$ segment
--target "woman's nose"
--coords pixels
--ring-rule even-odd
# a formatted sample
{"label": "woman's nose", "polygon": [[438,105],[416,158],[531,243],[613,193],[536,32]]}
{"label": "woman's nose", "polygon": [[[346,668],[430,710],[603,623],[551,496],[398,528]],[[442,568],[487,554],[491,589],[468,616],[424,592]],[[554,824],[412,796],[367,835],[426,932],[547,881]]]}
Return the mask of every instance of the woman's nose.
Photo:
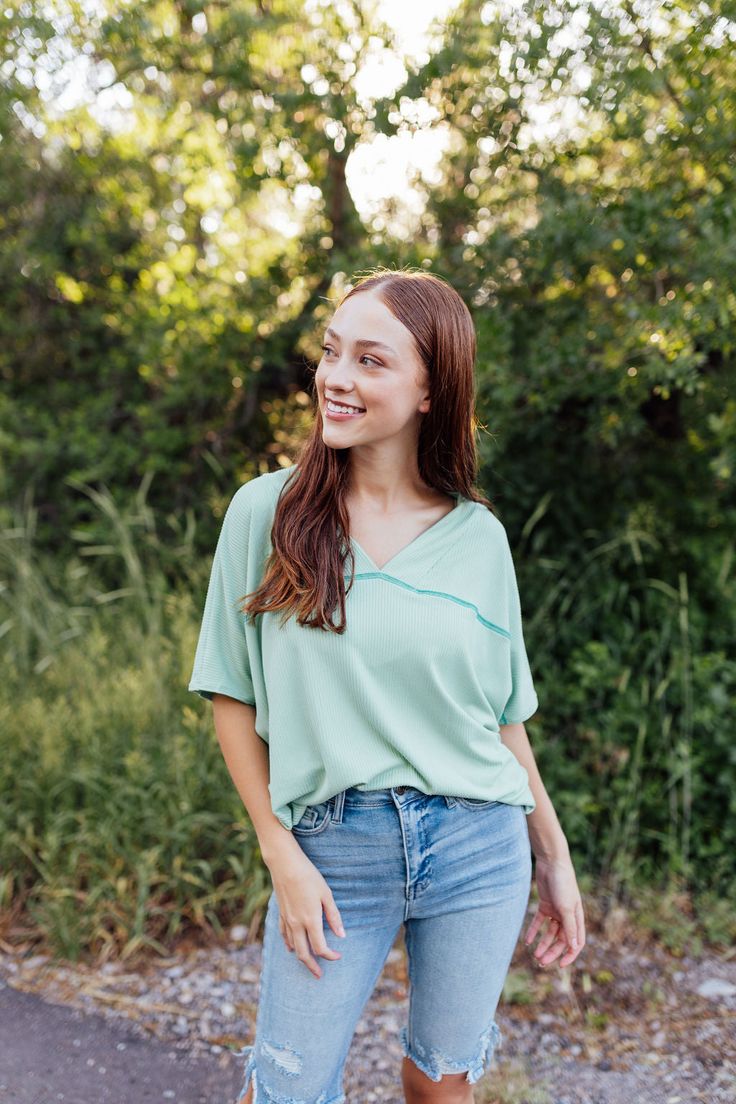
{"label": "woman's nose", "polygon": [[349,366],[349,364],[346,360],[342,361],[333,362],[325,376],[325,381],[327,386],[336,384],[342,387],[351,387],[352,383]]}

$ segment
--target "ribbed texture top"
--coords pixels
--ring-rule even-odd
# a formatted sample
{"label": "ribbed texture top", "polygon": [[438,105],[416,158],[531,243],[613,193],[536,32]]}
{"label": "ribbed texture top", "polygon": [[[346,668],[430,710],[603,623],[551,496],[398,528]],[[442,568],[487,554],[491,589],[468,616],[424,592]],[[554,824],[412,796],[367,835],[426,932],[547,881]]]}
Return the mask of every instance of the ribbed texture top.
{"label": "ribbed texture top", "polygon": [[215,551],[189,688],[207,700],[219,692],[256,707],[255,731],[269,746],[271,807],[289,831],[310,805],[322,802],[348,786],[370,791],[405,784],[429,794],[444,794],[523,805],[527,815],[536,808],[526,770],[500,738],[499,725],[528,720],[539,705],[524,644],[519,594],[508,538],[503,524],[483,505],[456,493],[456,506],[379,568],[353,538],[355,576],[346,598],[347,628],[343,634],[298,625],[293,615],[280,627],[282,612],[259,615],[253,625],[238,608],[238,599],[259,586],[271,548],[270,533],[279,493],[295,467],[255,477],[236,491],[228,505]]}

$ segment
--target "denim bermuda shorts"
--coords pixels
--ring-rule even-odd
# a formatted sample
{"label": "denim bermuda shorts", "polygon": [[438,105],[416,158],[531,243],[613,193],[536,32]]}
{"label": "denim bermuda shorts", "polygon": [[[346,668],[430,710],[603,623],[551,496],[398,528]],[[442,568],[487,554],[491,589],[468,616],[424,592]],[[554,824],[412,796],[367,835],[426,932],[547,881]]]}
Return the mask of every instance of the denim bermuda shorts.
{"label": "denim bermuda shorts", "polygon": [[266,913],[254,1042],[236,1053],[246,1061],[240,1100],[253,1080],[253,1104],[345,1104],[343,1069],[356,1027],[402,925],[408,963],[409,987],[408,1024],[401,1029],[399,1041],[403,1053],[431,1080],[438,1083],[444,1074],[467,1071],[465,1080],[473,1084],[485,1073],[502,1038],[494,1017],[528,905],[532,871],[531,850],[525,811],[519,805],[426,793],[407,785],[369,791],[348,788],[319,804],[308,807],[292,831],[306,855],[320,871],[331,889],[347,935],[337,937],[322,914],[326,944],[341,953],[341,959],[316,958],[323,975],[318,979],[285,943],[279,929],[279,905],[272,891]]}

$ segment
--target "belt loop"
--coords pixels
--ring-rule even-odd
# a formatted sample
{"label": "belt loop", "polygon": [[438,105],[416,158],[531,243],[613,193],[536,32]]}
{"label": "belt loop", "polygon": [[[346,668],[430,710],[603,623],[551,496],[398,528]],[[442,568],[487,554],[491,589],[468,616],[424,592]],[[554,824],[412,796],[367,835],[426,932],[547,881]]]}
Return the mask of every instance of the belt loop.
{"label": "belt loop", "polygon": [[343,813],[345,794],[345,790],[342,790],[332,797],[332,822],[339,824],[343,822]]}
{"label": "belt loop", "polygon": [[456,803],[456,800],[454,796],[444,795],[446,804],[448,808],[454,807]]}

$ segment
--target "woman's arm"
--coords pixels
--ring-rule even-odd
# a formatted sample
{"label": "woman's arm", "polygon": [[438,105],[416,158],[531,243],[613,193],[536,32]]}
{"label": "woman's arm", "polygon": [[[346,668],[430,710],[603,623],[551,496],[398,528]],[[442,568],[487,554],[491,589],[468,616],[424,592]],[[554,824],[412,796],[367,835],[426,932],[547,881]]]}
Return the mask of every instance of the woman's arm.
{"label": "woman's arm", "polygon": [[284,827],[272,811],[268,787],[270,779],[268,745],[257,733],[255,727],[255,707],[216,692],[212,699],[214,724],[219,744],[229,772],[255,830],[264,862],[269,865],[275,856],[299,846],[291,832]]}
{"label": "woman's arm", "polygon": [[540,776],[524,725],[520,722],[499,727],[502,740],[527,770],[531,790],[536,802],[536,809],[527,817],[530,841],[536,860],[535,871],[538,899],[536,912],[525,934],[525,943],[530,946],[547,920],[548,926],[533,953],[541,966],[548,966],[561,954],[560,966],[570,965],[580,953],[586,941],[584,911],[566,838]]}
{"label": "woman's arm", "polygon": [[501,739],[527,771],[531,790],[536,802],[536,808],[527,818],[531,847],[536,858],[548,860],[571,860],[567,840],[558,819],[550,798],[542,781],[523,722],[499,726]]}
{"label": "woman's arm", "polygon": [[214,720],[218,741],[229,772],[255,829],[264,863],[268,867],[279,907],[279,930],[286,944],[317,978],[323,975],[314,955],[339,960],[341,953],[328,947],[323,928],[323,913],[333,931],[340,936],[345,936],[340,913],[330,887],[319,870],[307,857],[293,833],[284,827],[272,811],[269,791],[270,773],[268,746],[257,733],[255,727],[255,707],[216,692],[212,698]]}

